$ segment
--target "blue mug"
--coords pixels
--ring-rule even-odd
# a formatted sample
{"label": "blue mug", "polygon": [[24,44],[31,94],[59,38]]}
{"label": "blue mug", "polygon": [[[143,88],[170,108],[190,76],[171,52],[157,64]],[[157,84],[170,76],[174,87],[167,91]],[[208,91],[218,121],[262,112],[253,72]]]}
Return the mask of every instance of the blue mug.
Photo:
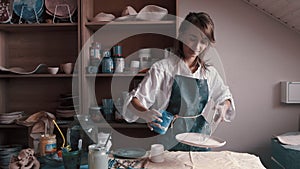
{"label": "blue mug", "polygon": [[173,114],[167,111],[163,110],[159,112],[163,113],[162,114],[162,117],[160,117],[162,120],[162,122],[160,122],[157,120],[152,121],[159,124],[163,127],[162,128],[156,127],[158,126],[151,125],[152,128],[153,126],[153,131],[154,131],[159,134],[165,134],[169,127],[169,126],[174,118]]}

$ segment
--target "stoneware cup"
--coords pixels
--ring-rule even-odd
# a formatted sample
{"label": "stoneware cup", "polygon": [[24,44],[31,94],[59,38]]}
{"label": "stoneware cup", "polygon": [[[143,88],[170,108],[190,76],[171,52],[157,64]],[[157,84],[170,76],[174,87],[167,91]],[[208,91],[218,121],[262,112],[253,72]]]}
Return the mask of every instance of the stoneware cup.
{"label": "stoneware cup", "polygon": [[48,67],[48,72],[51,74],[57,74],[57,73],[59,69],[58,67]]}
{"label": "stoneware cup", "polygon": [[81,159],[81,152],[79,151],[72,151],[70,152],[64,152],[62,153],[64,168],[67,169],[80,169]]}
{"label": "stoneware cup", "polygon": [[159,163],[164,161],[164,146],[161,144],[153,144],[151,145],[150,154],[150,160],[155,163]]}
{"label": "stoneware cup", "polygon": [[160,117],[162,120],[162,122],[160,122],[157,120],[154,121],[154,122],[159,124],[163,127],[162,128],[152,125],[150,126],[152,126],[154,131],[160,134],[165,134],[167,131],[174,117],[170,112],[163,110],[165,111],[161,111],[162,115],[162,117]]}
{"label": "stoneware cup", "polygon": [[66,74],[71,74],[73,69],[73,63],[63,63],[65,64],[61,64],[61,70]]}

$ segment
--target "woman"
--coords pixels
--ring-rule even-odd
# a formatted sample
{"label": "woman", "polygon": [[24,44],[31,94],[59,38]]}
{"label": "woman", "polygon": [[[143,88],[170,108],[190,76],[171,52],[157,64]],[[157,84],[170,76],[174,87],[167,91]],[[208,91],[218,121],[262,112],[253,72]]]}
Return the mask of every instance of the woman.
{"label": "woman", "polygon": [[161,115],[160,111],[165,110],[171,113],[177,117],[172,129],[169,129],[167,133],[161,140],[164,140],[165,146],[174,150],[203,150],[198,148],[185,145],[175,141],[175,134],[186,132],[202,132],[203,127],[208,123],[201,114],[207,103],[211,98],[216,103],[223,105],[223,111],[221,117],[229,121],[233,119],[234,115],[234,106],[232,96],[228,88],[223,81],[214,67],[206,64],[203,59],[210,46],[215,43],[214,32],[214,26],[213,22],[208,14],[201,12],[199,13],[189,13],[181,24],[179,31],[179,35],[175,45],[174,55],[157,62],[153,65],[137,88],[131,92],[124,105],[123,115],[126,121],[133,122],[140,118],[144,119],[148,123],[148,127],[152,130],[152,126],[156,126],[160,127],[160,125],[152,121],[155,120],[161,121],[160,117]]}

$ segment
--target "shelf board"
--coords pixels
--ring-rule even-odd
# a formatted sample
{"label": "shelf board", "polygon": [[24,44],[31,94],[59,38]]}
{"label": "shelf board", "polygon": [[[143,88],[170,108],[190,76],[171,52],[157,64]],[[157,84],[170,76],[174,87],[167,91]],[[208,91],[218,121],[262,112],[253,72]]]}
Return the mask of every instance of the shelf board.
{"label": "shelf board", "polygon": [[142,123],[127,123],[123,122],[123,123],[112,122],[110,123],[95,123],[97,127],[104,128],[110,127],[117,128],[127,128],[125,129],[134,128],[148,128],[146,124]]}
{"label": "shelf board", "polygon": [[[110,127],[117,128],[148,128],[146,124],[140,123],[122,123],[113,122],[109,123],[94,123],[97,127],[104,128]],[[3,128],[1,129],[8,128],[28,128],[25,126],[14,124],[0,124],[0,129]],[[59,125],[61,128],[65,128],[69,127],[69,124],[59,124]]]}
{"label": "shelf board", "polygon": [[106,73],[100,73],[96,74],[86,74],[86,77],[115,77],[113,76],[120,77],[144,77],[145,75],[145,73],[132,74],[128,73],[110,73],[112,74]]}
{"label": "shelf board", "polygon": [[0,124],[0,129],[14,128],[26,128],[28,127],[20,125],[14,124]]}
{"label": "shelf board", "polygon": [[53,24],[41,23],[39,24],[0,24],[0,31],[11,32],[32,32],[37,30],[40,31],[76,31],[77,29],[78,24],[76,23],[57,23]]}
{"label": "shelf board", "polygon": [[[73,74],[37,74],[25,75],[9,74],[0,74],[0,79],[3,78],[72,78],[72,76],[73,78]],[[76,75],[74,75],[74,76],[78,76]]]}
{"label": "shelf board", "polygon": [[176,22],[172,20],[166,20],[164,21],[118,21],[106,22],[108,21],[102,22],[88,22],[84,25],[88,28],[94,31],[96,31],[102,27],[106,25],[109,25],[109,29],[114,28],[120,28],[120,27],[124,28],[128,27],[132,28],[136,27],[140,28],[143,27],[148,28],[152,26],[155,27],[165,28],[169,28],[176,25]]}

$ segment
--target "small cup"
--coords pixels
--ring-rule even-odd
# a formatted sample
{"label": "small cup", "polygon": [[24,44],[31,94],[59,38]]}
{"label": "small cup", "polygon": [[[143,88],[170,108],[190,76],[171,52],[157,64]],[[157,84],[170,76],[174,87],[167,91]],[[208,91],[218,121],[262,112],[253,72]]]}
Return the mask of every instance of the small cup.
{"label": "small cup", "polygon": [[59,69],[58,67],[48,67],[48,72],[51,74],[57,74],[57,73]]}
{"label": "small cup", "polygon": [[80,169],[81,161],[81,153],[80,151],[76,151],[66,152],[68,151],[64,152],[64,150],[62,154],[64,166],[65,169]]}
{"label": "small cup", "polygon": [[164,146],[161,144],[153,144],[152,146],[151,144],[150,156],[150,160],[155,163],[159,163],[164,161]]}
{"label": "small cup", "polygon": [[114,99],[102,99],[102,102],[103,108],[113,108],[114,105],[113,100]]}
{"label": "small cup", "polygon": [[140,67],[140,63],[141,62],[137,61],[133,60],[135,61],[131,61],[130,66],[130,72],[133,73],[138,73]]}
{"label": "small cup", "polygon": [[103,119],[103,117],[101,111],[102,108],[98,106],[92,106],[90,107],[89,108],[89,114],[92,120],[97,123],[102,121]]}
{"label": "small cup", "polygon": [[71,74],[73,70],[73,63],[63,63],[65,64],[61,64],[61,70],[66,74]]}
{"label": "small cup", "polygon": [[161,111],[162,115],[162,117],[160,117],[162,120],[162,122],[157,121],[159,120],[154,120],[154,122],[160,124],[162,128],[156,127],[158,126],[150,125],[152,126],[154,131],[160,134],[165,134],[169,127],[169,126],[171,123],[174,117],[173,114],[169,113],[170,112],[163,110],[165,111]]}

